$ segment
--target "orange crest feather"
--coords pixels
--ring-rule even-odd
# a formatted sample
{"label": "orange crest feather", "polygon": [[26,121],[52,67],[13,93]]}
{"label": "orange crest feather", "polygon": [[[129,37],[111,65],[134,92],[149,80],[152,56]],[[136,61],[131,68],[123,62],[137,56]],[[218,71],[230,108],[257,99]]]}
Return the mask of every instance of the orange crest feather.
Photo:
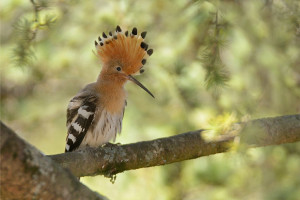
{"label": "orange crest feather", "polygon": [[148,49],[148,45],[144,41],[145,35],[146,37],[146,32],[142,32],[139,36],[137,33],[137,29],[135,27],[129,35],[127,30],[124,34],[121,29],[118,25],[114,33],[110,32],[108,36],[104,33],[102,35],[102,39],[100,36],[98,39],[98,43],[96,40],[95,42],[97,53],[102,61],[104,63],[108,63],[113,60],[117,61],[121,64],[124,71],[129,74],[138,74],[144,71],[142,68],[145,63],[148,56],[152,55],[153,51],[152,49]]}

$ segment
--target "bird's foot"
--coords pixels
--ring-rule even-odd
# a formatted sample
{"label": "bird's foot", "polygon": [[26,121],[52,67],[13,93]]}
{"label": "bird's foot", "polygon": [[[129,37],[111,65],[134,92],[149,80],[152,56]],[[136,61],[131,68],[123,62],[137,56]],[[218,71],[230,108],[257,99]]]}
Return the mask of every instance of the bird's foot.
{"label": "bird's foot", "polygon": [[122,144],[120,143],[115,143],[117,144],[112,143],[108,143],[110,142],[103,144],[102,147],[111,147],[111,148],[120,146]]}

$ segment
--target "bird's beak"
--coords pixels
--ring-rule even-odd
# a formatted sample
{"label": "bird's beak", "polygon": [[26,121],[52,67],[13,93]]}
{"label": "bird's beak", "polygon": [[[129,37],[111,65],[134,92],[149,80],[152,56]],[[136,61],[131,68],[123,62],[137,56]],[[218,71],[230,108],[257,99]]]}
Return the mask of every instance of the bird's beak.
{"label": "bird's beak", "polygon": [[129,78],[127,79],[133,82],[143,89],[154,98],[155,98],[153,94],[141,83],[130,75],[126,76]]}

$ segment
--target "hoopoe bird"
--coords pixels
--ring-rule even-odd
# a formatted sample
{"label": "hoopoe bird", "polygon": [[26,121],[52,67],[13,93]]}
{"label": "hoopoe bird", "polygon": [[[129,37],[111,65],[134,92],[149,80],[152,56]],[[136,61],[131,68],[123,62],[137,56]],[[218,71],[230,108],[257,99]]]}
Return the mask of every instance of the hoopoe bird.
{"label": "hoopoe bird", "polygon": [[152,55],[154,49],[148,49],[148,45],[144,41],[147,32],[142,32],[139,36],[136,27],[132,29],[131,33],[122,31],[119,25],[113,33],[111,31],[107,36],[103,31],[102,38],[99,37],[95,44],[97,54],[102,62],[102,69],[96,82],[91,83],[87,85],[74,97],[69,102],[67,110],[67,127],[68,131],[66,141],[65,152],[69,152],[84,146],[97,147],[107,143],[111,140],[115,141],[117,133],[121,133],[123,119],[127,95],[124,86],[127,81],[131,81],[143,89],[154,98],[153,94],[143,85],[137,80],[133,76],[144,72],[143,66],[144,66],[148,57]]}

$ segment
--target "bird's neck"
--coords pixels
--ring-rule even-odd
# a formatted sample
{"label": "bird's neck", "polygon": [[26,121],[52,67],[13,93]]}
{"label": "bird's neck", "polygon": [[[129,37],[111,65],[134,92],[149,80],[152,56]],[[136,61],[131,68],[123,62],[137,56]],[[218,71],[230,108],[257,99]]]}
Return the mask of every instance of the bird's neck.
{"label": "bird's neck", "polygon": [[126,92],[124,88],[124,83],[125,85],[126,80],[119,79],[116,77],[110,75],[100,74],[96,83],[96,88],[99,93],[99,100],[101,105],[103,105],[106,110],[112,113],[119,113],[123,112],[124,107],[127,96]]}

